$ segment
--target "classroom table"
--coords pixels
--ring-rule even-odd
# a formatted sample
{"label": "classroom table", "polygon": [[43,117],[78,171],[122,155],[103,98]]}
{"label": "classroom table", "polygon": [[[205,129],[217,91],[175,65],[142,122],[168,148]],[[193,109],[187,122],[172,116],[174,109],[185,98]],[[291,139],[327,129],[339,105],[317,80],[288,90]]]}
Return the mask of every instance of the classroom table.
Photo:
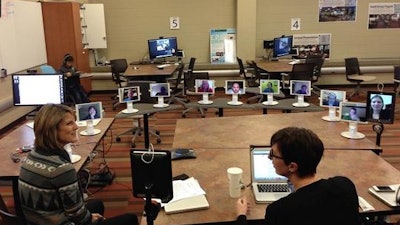
{"label": "classroom table", "polygon": [[[220,149],[245,148],[251,145],[268,145],[268,144],[273,133],[282,128],[289,126],[298,126],[307,128],[313,130],[323,141],[326,148],[335,149],[344,149],[373,150],[377,152],[381,152],[381,148],[367,138],[357,140],[345,138],[341,136],[341,132],[349,130],[349,122],[327,122],[321,118],[328,115],[328,111],[322,111],[320,112],[303,112],[293,113],[273,114],[225,117],[182,119],[178,119],[176,125],[173,146],[173,148],[216,148]],[[357,125],[360,126],[370,126],[368,125]]]}
{"label": "classroom table", "polygon": [[[242,179],[245,185],[250,184],[251,180],[250,173],[250,155],[249,148],[223,149],[205,149],[201,148],[196,150],[197,158],[184,160],[173,161],[172,166],[173,176],[185,173],[198,180],[200,185],[206,193],[206,197],[210,205],[209,209],[166,215],[162,209],[154,222],[155,225],[168,224],[180,225],[231,222],[236,220],[235,206],[237,199],[229,196],[229,187],[227,174],[226,170],[230,167],[239,167],[243,169],[243,174]],[[370,151],[359,151],[348,149],[343,150],[326,150],[318,168],[317,176],[320,178],[326,178],[334,176],[345,176],[352,180],[356,187],[358,195],[362,197],[376,209],[374,211],[366,212],[359,212],[364,216],[387,215],[396,214],[400,213],[400,208],[391,208],[386,205],[368,193],[368,188],[373,185],[382,184],[391,184],[400,183],[400,172],[380,157]],[[248,216],[248,220],[259,222],[263,220],[267,204],[259,204],[255,203],[253,194],[249,186],[240,192],[242,196],[246,196],[251,205],[251,211]],[[141,224],[146,224],[146,217],[142,217]],[[372,170],[374,172],[362,172]]]}
{"label": "classroom table", "polygon": [[287,60],[282,60],[280,61],[258,61],[256,62],[258,68],[265,71],[269,73],[288,73],[292,71],[293,65],[288,63],[291,61]]}
{"label": "classroom table", "polygon": [[[1,139],[0,140],[0,156],[2,168],[0,171],[0,180],[11,180],[12,184],[14,201],[16,206],[16,211],[17,215],[22,215],[21,207],[20,209],[19,205],[18,180],[21,163],[14,163],[10,156],[18,148],[28,145],[32,145],[34,142],[34,133],[32,128],[26,125],[22,125]],[[82,167],[92,151],[96,149],[100,142],[103,138],[114,121],[114,118],[102,118],[100,122],[94,127],[101,131],[98,135],[86,136],[79,135],[79,141],[73,145],[73,153],[81,156],[81,160],[75,163],[74,165],[77,171]],[[86,127],[79,127],[78,132],[86,129]]]}
{"label": "classroom table", "polygon": [[145,149],[149,148],[150,144],[149,135],[149,126],[148,119],[149,115],[157,112],[173,110],[182,108],[182,106],[173,104],[166,107],[156,107],[152,106],[155,104],[147,103],[138,103],[133,105],[133,108],[138,110],[137,112],[131,113],[125,113],[121,111],[114,117],[118,119],[121,118],[129,118],[134,116],[143,115],[143,124],[145,144]]}
{"label": "classroom table", "polygon": [[178,66],[179,65],[172,64],[168,64],[169,66],[164,67],[160,70],[157,66],[161,65],[159,64],[142,64],[138,65],[129,65],[124,73],[124,77],[125,77],[129,80],[151,80],[159,82],[165,82],[165,79],[171,76],[177,70]]}

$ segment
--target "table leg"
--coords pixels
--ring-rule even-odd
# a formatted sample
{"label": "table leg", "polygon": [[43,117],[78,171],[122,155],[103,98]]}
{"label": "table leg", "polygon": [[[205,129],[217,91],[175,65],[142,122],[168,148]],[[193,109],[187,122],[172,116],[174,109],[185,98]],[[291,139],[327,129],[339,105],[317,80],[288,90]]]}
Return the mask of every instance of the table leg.
{"label": "table leg", "polygon": [[145,144],[145,148],[148,149],[150,145],[149,136],[149,131],[148,116],[149,116],[148,114],[144,114],[143,116],[144,128],[144,134]]}

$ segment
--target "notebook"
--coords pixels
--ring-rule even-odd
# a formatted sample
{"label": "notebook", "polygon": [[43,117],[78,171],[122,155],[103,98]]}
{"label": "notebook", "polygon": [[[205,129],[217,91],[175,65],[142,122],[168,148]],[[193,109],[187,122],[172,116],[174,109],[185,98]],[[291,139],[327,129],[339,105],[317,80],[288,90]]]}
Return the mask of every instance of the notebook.
{"label": "notebook", "polygon": [[[271,160],[268,158],[271,147],[267,146],[250,146],[251,175],[252,189],[255,199],[256,203],[268,203],[273,202],[277,200],[290,194],[291,190],[287,182],[287,178],[277,174],[276,173]],[[261,186],[267,187],[268,190],[261,190]]]}
{"label": "notebook", "polygon": [[191,197],[183,199],[170,203],[169,203],[164,206],[164,210],[166,214],[170,214],[184,212],[198,210],[204,209],[208,209],[209,208],[209,204],[205,196],[206,195],[199,195],[197,196]]}
{"label": "notebook", "polygon": [[[383,202],[387,205],[391,207],[396,207],[400,206],[396,203],[396,195],[397,191],[394,192],[379,192],[375,191],[371,186],[368,190],[370,194],[371,194]],[[389,185],[392,189],[397,190],[399,189],[400,184],[396,184],[392,185]]]}

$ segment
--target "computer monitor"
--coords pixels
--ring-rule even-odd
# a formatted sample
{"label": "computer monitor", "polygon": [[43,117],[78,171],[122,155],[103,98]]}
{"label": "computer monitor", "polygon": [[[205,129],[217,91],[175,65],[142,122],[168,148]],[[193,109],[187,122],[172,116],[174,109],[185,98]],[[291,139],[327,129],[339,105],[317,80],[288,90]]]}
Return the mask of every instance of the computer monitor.
{"label": "computer monitor", "polygon": [[16,106],[40,106],[49,103],[60,104],[64,103],[65,97],[64,78],[62,74],[12,74],[13,100],[13,104]]}
{"label": "computer monitor", "polygon": [[215,92],[215,82],[214,80],[200,79],[195,79],[195,92],[203,95],[203,99],[197,102],[200,104],[212,104],[213,102],[208,99],[208,95],[210,94],[214,94]]}
{"label": "computer monitor", "polygon": [[303,80],[290,80],[290,94],[293,95],[297,96],[297,100],[299,100],[295,103],[293,103],[293,106],[298,107],[308,107],[309,105],[309,103],[304,102],[304,96],[310,96],[311,94],[311,81]]}
{"label": "computer monitor", "polygon": [[345,131],[341,133],[341,135],[347,138],[354,139],[361,139],[365,137],[365,135],[359,132],[357,128],[359,123],[367,124],[367,116],[366,103],[362,102],[350,102],[342,101],[344,102],[340,102],[339,113],[339,117],[341,121],[344,121],[349,122],[349,127],[348,131]]}
{"label": "computer monitor", "polygon": [[273,95],[275,94],[279,94],[280,92],[280,81],[276,79],[260,79],[260,84],[259,89],[260,87],[260,93],[264,95],[267,95],[267,101],[262,102],[262,104],[267,105],[277,105],[278,103],[278,102],[273,100]]}
{"label": "computer monitor", "polygon": [[293,54],[292,48],[293,42],[293,36],[281,36],[283,37],[274,38],[273,57],[276,58],[287,56]]}
{"label": "computer monitor", "polygon": [[159,108],[168,106],[168,104],[164,103],[164,97],[170,97],[170,84],[168,83],[150,83],[150,97],[157,97],[158,99],[158,103],[153,105],[155,107]]}
{"label": "computer monitor", "polygon": [[175,55],[178,49],[177,41],[177,37],[165,37],[167,38],[150,39],[148,42],[149,56],[151,60],[162,58],[170,57]]}
{"label": "computer monitor", "polygon": [[127,87],[119,88],[118,91],[119,102],[121,103],[125,103],[127,104],[127,108],[121,111],[124,113],[135,113],[139,111],[138,109],[134,109],[133,106],[133,102],[137,102],[140,101],[141,97],[140,88],[139,86],[131,86]]}
{"label": "computer monitor", "polygon": [[395,107],[396,97],[396,93],[387,92],[369,91],[367,93],[367,120],[371,122],[375,122],[388,123],[390,124],[394,122]]}
{"label": "computer monitor", "polygon": [[77,122],[86,121],[87,127],[86,125],[86,130],[80,132],[81,135],[94,135],[98,134],[102,131],[98,129],[94,129],[93,120],[100,120],[102,117],[102,102],[89,102],[91,103],[87,103],[77,104],[75,105]]}
{"label": "computer monitor", "polygon": [[130,152],[133,195],[140,198],[146,198],[146,200],[151,200],[147,197],[151,195],[151,198],[159,198],[164,203],[169,202],[173,197],[172,175],[171,156],[171,152],[158,150],[152,151],[133,149]]}
{"label": "computer monitor", "polygon": [[245,94],[245,81],[243,80],[226,80],[225,83],[225,94],[233,95],[232,96],[232,101],[228,101],[228,104],[231,105],[239,105],[243,104],[242,102],[238,101],[238,95],[241,94]]}
{"label": "computer monitor", "polygon": [[326,116],[322,117],[323,120],[330,121],[338,121],[341,119],[340,118],[336,116],[336,111],[340,106],[340,102],[342,102],[346,100],[346,92],[344,91],[334,90],[330,90],[322,89],[320,92],[320,106],[323,107],[329,107],[329,112],[328,116]]}

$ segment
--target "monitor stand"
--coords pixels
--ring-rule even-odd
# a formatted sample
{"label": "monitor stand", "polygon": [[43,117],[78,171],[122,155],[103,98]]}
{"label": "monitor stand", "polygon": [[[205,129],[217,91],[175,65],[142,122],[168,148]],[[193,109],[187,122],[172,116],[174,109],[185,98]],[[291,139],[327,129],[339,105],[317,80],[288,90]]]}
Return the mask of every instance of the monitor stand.
{"label": "monitor stand", "polygon": [[304,95],[298,95],[297,98],[297,102],[292,104],[294,107],[308,107],[310,104],[306,102],[304,102]]}
{"label": "monitor stand", "polygon": [[162,96],[158,96],[158,103],[153,105],[153,107],[158,108],[162,108],[170,106],[168,104],[164,103],[164,97]]}
{"label": "monitor stand", "polygon": [[326,121],[335,122],[340,121],[340,118],[336,116],[336,108],[334,107],[329,107],[329,112],[328,116],[323,116],[322,119]]}
{"label": "monitor stand", "polygon": [[133,106],[133,102],[127,102],[127,108],[123,110],[122,109],[122,113],[128,114],[133,113],[135,113],[139,111],[138,109],[134,109]]}
{"label": "monitor stand", "polygon": [[80,134],[84,136],[91,136],[96,135],[102,132],[100,131],[102,130],[96,129],[95,129],[93,124],[93,120],[87,120],[86,123],[87,123],[86,130],[81,131]]}
{"label": "monitor stand", "polygon": [[348,131],[344,131],[340,134],[344,137],[351,139],[362,139],[366,136],[365,135],[357,131],[358,122],[349,122],[349,127]]}
{"label": "monitor stand", "polygon": [[232,94],[232,101],[228,101],[227,104],[232,105],[242,105],[243,103],[244,102],[238,101],[238,94]]}
{"label": "monitor stand", "polygon": [[273,99],[273,95],[274,94],[271,93],[267,94],[267,101],[262,102],[263,105],[277,105],[278,103],[278,101],[274,101]]}
{"label": "monitor stand", "polygon": [[210,101],[208,98],[208,96],[209,98],[208,93],[203,93],[203,99],[197,102],[200,104],[212,104],[213,102],[214,101]]}

